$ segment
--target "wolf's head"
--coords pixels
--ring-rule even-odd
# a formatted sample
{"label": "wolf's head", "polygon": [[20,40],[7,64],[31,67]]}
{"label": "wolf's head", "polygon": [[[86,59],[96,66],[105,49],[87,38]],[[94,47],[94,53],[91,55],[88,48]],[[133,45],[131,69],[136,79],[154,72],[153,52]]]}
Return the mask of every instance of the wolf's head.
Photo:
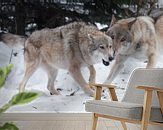
{"label": "wolf's head", "polygon": [[114,59],[112,45],[112,39],[110,37],[105,34],[100,32],[101,33],[95,34],[88,34],[88,38],[90,39],[90,43],[88,48],[89,50],[89,54],[90,52],[93,62],[96,63],[102,61],[105,66],[108,66],[110,61],[112,61]]}
{"label": "wolf's head", "polygon": [[131,46],[133,38],[131,31],[132,25],[135,23],[136,19],[136,18],[123,19],[118,21],[116,19],[113,15],[112,18],[112,20],[110,26],[110,28],[108,29],[106,34],[112,38],[113,42],[113,49],[116,55],[118,53],[122,54]]}

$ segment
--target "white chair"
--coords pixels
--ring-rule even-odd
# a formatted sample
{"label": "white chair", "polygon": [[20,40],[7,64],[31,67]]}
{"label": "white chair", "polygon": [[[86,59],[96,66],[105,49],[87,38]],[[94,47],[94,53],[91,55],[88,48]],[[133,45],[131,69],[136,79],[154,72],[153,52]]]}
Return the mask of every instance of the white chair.
{"label": "white chair", "polygon": [[[156,68],[158,69],[138,69],[134,70],[130,78],[129,83],[128,83],[126,92],[121,102],[118,102],[114,87],[113,85],[95,84],[89,84],[96,87],[96,91],[95,100],[90,100],[86,102],[85,107],[86,111],[91,112],[93,112],[93,119],[92,130],[96,130],[96,128],[98,117],[108,118],[110,119],[117,120],[121,122],[124,129],[125,130],[127,130],[126,124],[124,123],[128,123],[141,124],[141,130],[147,130],[149,124],[155,125],[159,125],[163,126],[163,69],[162,69]],[[101,95],[102,87],[107,87],[109,90],[112,101],[102,100],[101,99]]]}

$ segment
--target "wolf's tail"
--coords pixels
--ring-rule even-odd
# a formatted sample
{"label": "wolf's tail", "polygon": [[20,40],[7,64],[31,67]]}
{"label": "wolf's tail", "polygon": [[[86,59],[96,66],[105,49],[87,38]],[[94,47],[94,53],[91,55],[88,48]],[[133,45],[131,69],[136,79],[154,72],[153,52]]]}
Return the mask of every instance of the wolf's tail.
{"label": "wolf's tail", "polygon": [[4,32],[0,33],[0,42],[2,42],[8,46],[12,48],[15,47],[24,47],[24,44],[26,40],[26,37],[24,36],[15,35],[10,33],[2,33]]}

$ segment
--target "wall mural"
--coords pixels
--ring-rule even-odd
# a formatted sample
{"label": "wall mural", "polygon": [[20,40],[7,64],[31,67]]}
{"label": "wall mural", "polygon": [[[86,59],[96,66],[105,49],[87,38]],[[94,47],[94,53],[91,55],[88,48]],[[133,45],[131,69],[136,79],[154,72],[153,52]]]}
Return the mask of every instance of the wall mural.
{"label": "wall mural", "polygon": [[[98,1],[90,1],[84,2],[80,1],[76,2],[70,1],[61,1],[63,2],[53,1],[49,2],[39,1],[35,2],[23,1],[17,3],[14,1],[10,1],[11,4],[4,2],[1,3],[1,10],[2,20],[0,20],[2,33],[0,35],[0,68],[10,63],[14,66],[9,76],[7,77],[5,85],[0,92],[0,105],[2,105],[6,102],[16,93],[26,91],[38,92],[41,95],[35,100],[29,104],[21,106],[15,106],[7,110],[12,112],[17,111],[47,111],[58,112],[85,112],[85,101],[89,99],[93,99],[94,89],[89,86],[89,82],[94,83],[100,83],[113,84],[117,86],[116,91],[118,95],[118,99],[121,100],[125,92],[126,84],[131,73],[136,67],[162,67],[163,56],[157,52],[162,51],[160,46],[155,46],[156,42],[163,41],[162,36],[161,27],[163,27],[163,17],[157,15],[149,9],[149,12],[142,12],[135,8],[131,9],[128,6],[128,16],[124,13],[127,13],[122,9],[120,15],[119,9],[114,1],[108,2],[106,6],[103,6],[106,10],[97,9],[98,5],[100,8],[103,5]],[[144,14],[142,13],[152,13],[151,17],[144,16],[142,17],[131,18],[131,16],[139,16]],[[104,90],[102,99],[106,99],[110,98],[107,90]],[[107,8],[109,7],[115,9],[114,11]],[[17,8],[8,8],[9,6],[15,7]],[[154,9],[158,9],[157,4]],[[41,11],[43,15],[40,15],[39,11]],[[115,13],[115,17],[110,17]],[[153,2],[148,5],[152,6]],[[124,6],[122,2],[120,6]],[[136,5],[140,3],[132,3]],[[46,4],[49,8],[45,8]],[[10,12],[14,11],[14,15]],[[6,19],[5,15],[10,19]],[[60,12],[55,14],[56,11]],[[37,8],[35,6],[39,4]],[[153,22],[155,19],[155,25]],[[33,6],[28,6],[30,4]]]}

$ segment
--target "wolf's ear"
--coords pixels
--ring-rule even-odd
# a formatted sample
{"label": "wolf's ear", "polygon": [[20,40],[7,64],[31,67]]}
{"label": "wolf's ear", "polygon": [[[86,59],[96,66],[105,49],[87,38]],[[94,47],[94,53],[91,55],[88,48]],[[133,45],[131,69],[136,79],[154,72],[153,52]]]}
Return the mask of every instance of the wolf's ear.
{"label": "wolf's ear", "polygon": [[112,27],[117,21],[113,13],[112,18],[109,28],[110,27]]}
{"label": "wolf's ear", "polygon": [[137,19],[136,18],[134,19],[128,23],[128,25],[129,31],[134,23],[135,23]]}

